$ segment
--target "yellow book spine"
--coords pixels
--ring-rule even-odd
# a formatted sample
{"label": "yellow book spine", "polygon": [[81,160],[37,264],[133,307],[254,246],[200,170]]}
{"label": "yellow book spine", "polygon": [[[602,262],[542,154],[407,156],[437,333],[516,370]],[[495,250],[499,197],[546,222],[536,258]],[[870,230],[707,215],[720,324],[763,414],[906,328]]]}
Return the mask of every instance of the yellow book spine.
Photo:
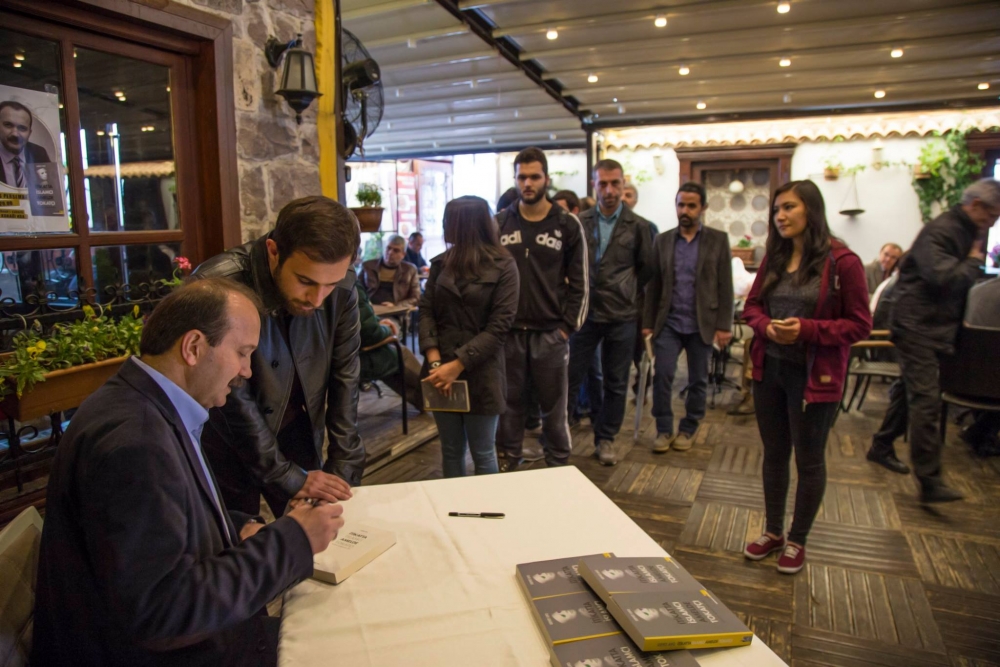
{"label": "yellow book spine", "polygon": [[694,649],[741,646],[751,644],[753,635],[749,631],[737,632],[714,634],[691,635],[687,636],[646,637],[641,647],[644,651],[657,651],[681,649]]}

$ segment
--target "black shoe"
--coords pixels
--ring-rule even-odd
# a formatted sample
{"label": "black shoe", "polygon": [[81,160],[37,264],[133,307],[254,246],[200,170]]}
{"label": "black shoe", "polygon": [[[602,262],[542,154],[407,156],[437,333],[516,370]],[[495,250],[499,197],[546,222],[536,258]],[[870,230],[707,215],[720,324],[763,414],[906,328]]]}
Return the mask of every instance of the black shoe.
{"label": "black shoe", "polygon": [[965,498],[960,493],[946,486],[940,481],[936,479],[931,480],[925,479],[920,480],[921,485],[920,502],[924,504],[950,502],[962,500]]}
{"label": "black shoe", "polygon": [[501,473],[516,471],[522,462],[522,458],[517,458],[502,456],[498,456],[498,468]]}
{"label": "black shoe", "polygon": [[910,474],[910,468],[896,457],[894,453],[890,452],[883,455],[875,452],[874,448],[870,448],[866,456],[867,460],[882,466],[891,471],[900,474]]}

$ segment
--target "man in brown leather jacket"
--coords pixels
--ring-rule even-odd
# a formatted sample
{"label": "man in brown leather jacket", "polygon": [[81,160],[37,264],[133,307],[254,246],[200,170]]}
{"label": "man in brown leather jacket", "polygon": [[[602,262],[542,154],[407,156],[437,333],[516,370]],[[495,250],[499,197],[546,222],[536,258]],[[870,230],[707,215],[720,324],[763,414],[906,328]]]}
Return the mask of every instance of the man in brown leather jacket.
{"label": "man in brown leather jacket", "polygon": [[[366,456],[357,428],[360,328],[353,265],[360,238],[357,220],[349,210],[330,199],[316,196],[295,200],[282,208],[273,231],[257,240],[229,250],[203,263],[196,271],[195,277],[225,277],[246,285],[261,297],[264,307],[259,346],[251,358],[252,376],[243,387],[232,392],[223,408],[212,410],[203,435],[204,446],[228,508],[257,514],[261,493],[277,517],[291,498],[319,498],[333,502],[350,497],[350,486],[360,484]],[[329,436],[328,458],[322,462],[323,436]]]}

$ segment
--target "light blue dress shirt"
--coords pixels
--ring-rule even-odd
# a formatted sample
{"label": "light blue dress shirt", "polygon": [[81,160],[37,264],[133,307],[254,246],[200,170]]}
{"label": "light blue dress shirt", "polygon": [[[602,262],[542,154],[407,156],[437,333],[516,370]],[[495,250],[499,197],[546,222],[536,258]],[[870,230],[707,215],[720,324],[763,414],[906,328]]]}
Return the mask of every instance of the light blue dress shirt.
{"label": "light blue dress shirt", "polygon": [[599,263],[605,252],[624,207],[624,203],[622,201],[611,216],[605,217],[600,208],[601,207],[597,207],[598,227],[597,225],[598,239],[598,246],[596,260]]}
{"label": "light blue dress shirt", "polygon": [[189,434],[208,486],[212,493],[216,511],[222,523],[224,537],[227,543],[231,542],[231,537],[227,528],[227,522],[221,508],[218,492],[204,457],[200,440],[204,426],[209,417],[208,411],[186,392],[164,375],[143,362],[137,357],[133,356],[132,360],[153,379],[164,392],[176,410]]}

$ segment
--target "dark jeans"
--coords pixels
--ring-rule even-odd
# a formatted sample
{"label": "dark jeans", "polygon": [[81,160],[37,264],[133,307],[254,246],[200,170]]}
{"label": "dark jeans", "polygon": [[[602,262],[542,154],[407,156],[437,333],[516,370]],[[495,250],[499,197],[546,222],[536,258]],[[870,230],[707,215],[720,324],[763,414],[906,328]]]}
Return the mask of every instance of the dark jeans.
{"label": "dark jeans", "polygon": [[894,340],[898,354],[906,396],[910,433],[911,461],[916,477],[930,481],[939,479],[941,472],[940,459],[942,443],[940,436],[940,418],[942,407],[939,374],[939,356],[937,352],[923,345],[907,339],[905,335],[897,334]]}
{"label": "dark jeans", "polygon": [[577,398],[578,404],[575,416],[579,418],[586,412],[591,416],[592,421],[595,421],[601,410],[603,403],[603,371],[601,359],[601,352],[602,346],[599,345],[595,352],[592,363],[588,371],[586,382],[581,385]]}
{"label": "dark jeans", "polygon": [[599,323],[588,319],[570,341],[570,359],[569,384],[570,414],[575,413],[579,388],[586,377],[598,345],[602,346],[602,368],[604,376],[603,404],[594,427],[595,442],[599,440],[612,441],[619,431],[624,418],[629,373],[631,364],[636,326],[635,321],[608,323]]}
{"label": "dark jeans", "polygon": [[504,349],[507,387],[507,410],[500,418],[496,441],[498,452],[508,458],[519,459],[522,455],[523,447],[526,404],[528,400],[528,378],[536,390],[542,422],[543,436],[541,440],[548,466],[567,465],[570,456],[571,438],[567,422],[567,368],[569,360],[568,343],[559,331],[512,331],[507,336]]}
{"label": "dark jeans", "polygon": [[904,383],[901,379],[897,379],[891,385],[889,391],[889,398],[890,402],[879,431],[873,436],[872,449],[875,454],[881,457],[889,455],[895,456],[894,442],[897,438],[906,434],[908,423],[908,408]]}
{"label": "dark jeans", "polygon": [[498,473],[498,467],[495,445],[498,415],[479,415],[460,413],[434,412],[433,415],[438,429],[441,442],[443,466],[443,477],[448,478],[465,476],[465,455],[467,446],[471,452],[476,475]]}
{"label": "dark jeans", "polygon": [[758,425],[764,448],[763,475],[767,531],[777,535],[783,535],[786,501],[790,478],[790,457],[794,449],[798,478],[792,527],[788,535],[789,542],[805,545],[809,531],[822,502],[826,485],[825,448],[840,403],[804,403],[804,392],[807,380],[805,367],[769,356],[765,359],[763,380],[755,383],[753,389]]}
{"label": "dark jeans", "polygon": [[685,401],[685,416],[677,427],[680,433],[691,435],[697,430],[700,420],[704,418],[707,392],[708,368],[712,353],[712,346],[704,343],[699,333],[681,334],[665,325],[654,342],[655,350],[655,370],[652,414],[656,419],[658,434],[673,434],[672,386],[676,371],[678,358],[682,349],[687,352],[688,378],[687,394]]}

